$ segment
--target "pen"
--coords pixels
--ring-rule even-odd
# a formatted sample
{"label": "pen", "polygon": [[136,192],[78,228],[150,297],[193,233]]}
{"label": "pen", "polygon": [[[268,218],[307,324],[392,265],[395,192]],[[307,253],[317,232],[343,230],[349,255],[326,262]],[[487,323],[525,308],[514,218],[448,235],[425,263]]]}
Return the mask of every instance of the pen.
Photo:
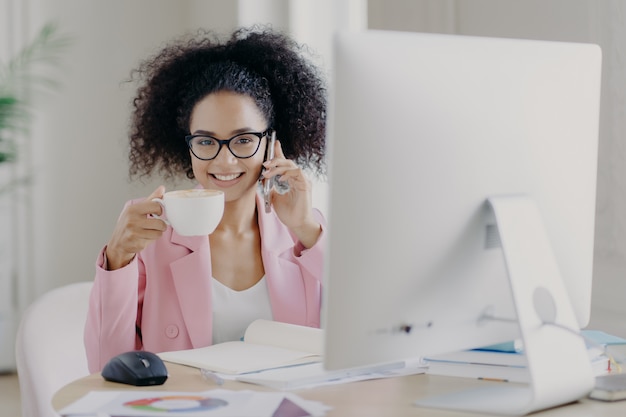
{"label": "pen", "polygon": [[476,378],[479,380],[497,382],[510,382],[508,381],[510,380],[506,379],[495,378],[481,377]]}
{"label": "pen", "polygon": [[201,368],[200,371],[202,376],[204,380],[209,381],[211,381],[216,384],[220,386],[224,384],[224,379],[221,377],[216,373],[207,369],[205,369]]}

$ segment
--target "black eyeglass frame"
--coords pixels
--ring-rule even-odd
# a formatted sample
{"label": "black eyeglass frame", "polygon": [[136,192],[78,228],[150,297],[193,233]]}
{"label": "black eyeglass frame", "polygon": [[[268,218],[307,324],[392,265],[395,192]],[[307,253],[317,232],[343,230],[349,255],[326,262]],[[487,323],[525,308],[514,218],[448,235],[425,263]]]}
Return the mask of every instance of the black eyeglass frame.
{"label": "black eyeglass frame", "polygon": [[[197,158],[201,160],[206,161],[214,159],[218,156],[221,151],[222,147],[225,145],[232,155],[239,159],[247,159],[252,157],[258,152],[263,137],[267,137],[271,134],[273,130],[271,127],[262,132],[245,132],[239,133],[228,139],[224,140],[219,139],[209,135],[204,134],[186,135],[185,138],[188,147],[192,154]],[[259,141],[255,150],[251,155],[245,157],[241,157],[235,154],[230,147],[231,141],[242,135],[253,135],[258,137]],[[202,158],[195,154],[192,147],[191,141],[198,137],[209,138],[216,141],[219,145],[218,151],[215,156],[211,158]]]}

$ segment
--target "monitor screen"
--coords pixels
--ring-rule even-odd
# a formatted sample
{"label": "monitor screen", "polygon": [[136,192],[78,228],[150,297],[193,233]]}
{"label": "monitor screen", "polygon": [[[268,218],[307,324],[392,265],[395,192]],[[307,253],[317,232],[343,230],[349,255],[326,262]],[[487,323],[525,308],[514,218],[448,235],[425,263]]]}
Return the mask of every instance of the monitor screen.
{"label": "monitor screen", "polygon": [[[327,257],[323,323],[326,335],[324,361],[328,369],[349,368],[488,345],[520,337],[497,226],[487,200],[492,196],[523,195],[535,202],[575,316],[575,327],[584,327],[590,318],[598,137],[601,52],[596,45],[572,43],[377,31],[337,34],[334,41],[334,68],[329,118],[329,248]],[[506,320],[482,320],[487,316]]]}

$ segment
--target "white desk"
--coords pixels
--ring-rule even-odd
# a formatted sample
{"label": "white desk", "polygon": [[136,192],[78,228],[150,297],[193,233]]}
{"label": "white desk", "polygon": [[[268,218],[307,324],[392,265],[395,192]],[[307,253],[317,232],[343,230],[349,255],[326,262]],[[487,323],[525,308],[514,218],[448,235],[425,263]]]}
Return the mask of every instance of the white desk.
{"label": "white desk", "polygon": [[[418,397],[449,392],[486,384],[497,384],[496,382],[476,381],[467,379],[424,375],[411,376],[358,382],[320,387],[311,389],[293,391],[304,398],[322,402],[333,407],[327,416],[348,417],[352,416],[367,417],[388,417],[399,416],[444,417],[477,416],[477,414],[453,412],[420,408],[412,405],[412,401]],[[170,376],[164,385],[148,387],[136,387],[104,381],[99,373],[77,380],[65,386],[55,394],[52,402],[55,409],[59,410],[88,392],[94,390],[124,390],[187,391],[203,391],[217,387],[202,379],[198,369],[167,363]],[[595,417],[626,416],[626,401],[607,403],[584,399],[579,402],[532,414],[539,417]],[[246,389],[259,390],[270,390],[264,387],[232,381],[226,381],[222,388],[236,390]]]}

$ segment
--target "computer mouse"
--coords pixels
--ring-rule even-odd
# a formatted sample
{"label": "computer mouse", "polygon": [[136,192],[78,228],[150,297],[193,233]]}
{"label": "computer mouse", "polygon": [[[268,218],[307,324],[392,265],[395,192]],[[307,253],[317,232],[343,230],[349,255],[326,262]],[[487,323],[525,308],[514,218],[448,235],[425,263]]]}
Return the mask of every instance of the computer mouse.
{"label": "computer mouse", "polygon": [[120,354],[110,359],[108,363],[102,368],[101,374],[105,380],[137,386],[162,385],[168,378],[168,373],[164,363],[160,357],[153,353],[145,351],[128,351]]}

